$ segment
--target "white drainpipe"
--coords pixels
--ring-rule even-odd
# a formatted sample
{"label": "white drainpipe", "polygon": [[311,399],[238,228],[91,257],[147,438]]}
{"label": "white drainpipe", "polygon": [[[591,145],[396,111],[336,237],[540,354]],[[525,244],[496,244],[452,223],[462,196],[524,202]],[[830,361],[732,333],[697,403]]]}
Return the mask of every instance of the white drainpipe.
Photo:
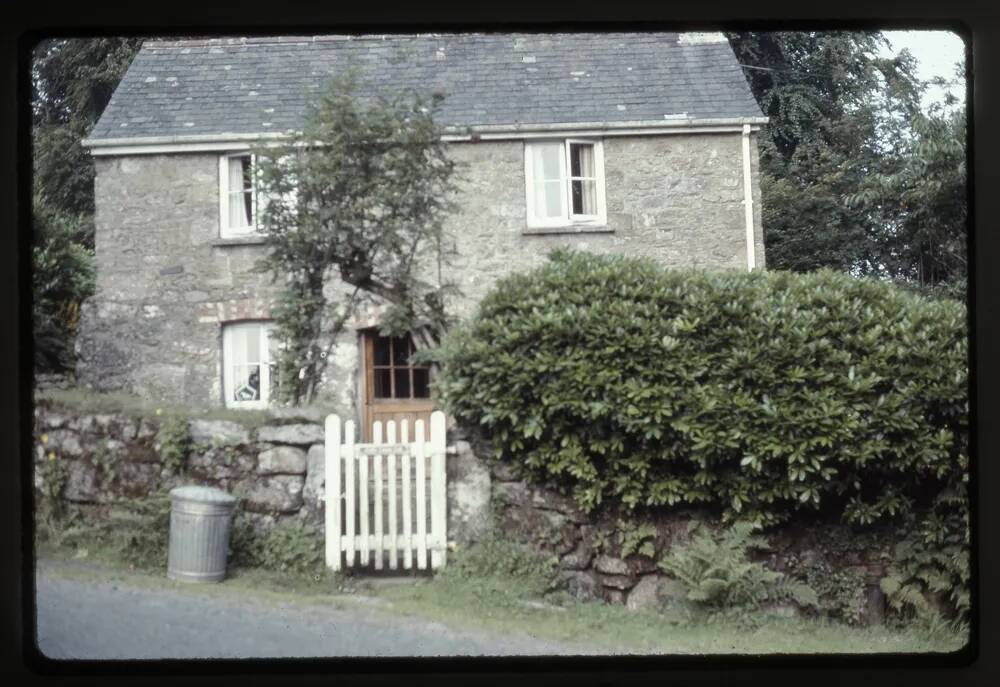
{"label": "white drainpipe", "polygon": [[742,152],[744,201],[747,253],[748,271],[752,271],[755,267],[755,244],[752,191],[750,147],[750,136],[751,128],[749,124],[744,124],[742,130]]}

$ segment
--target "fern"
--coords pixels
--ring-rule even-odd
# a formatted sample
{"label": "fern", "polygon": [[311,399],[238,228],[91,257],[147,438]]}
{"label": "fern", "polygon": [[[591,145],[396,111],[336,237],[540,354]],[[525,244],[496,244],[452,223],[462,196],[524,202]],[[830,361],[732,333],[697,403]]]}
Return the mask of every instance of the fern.
{"label": "fern", "polygon": [[[889,603],[889,607],[901,617],[914,617],[934,626],[950,621],[957,627],[964,626],[970,607],[969,583],[970,579],[968,512],[964,507],[955,509],[956,502],[962,504],[962,499],[955,490],[945,491],[936,501],[933,508],[917,522],[911,521],[907,533],[895,548],[894,560],[888,574],[880,583]],[[950,603],[949,618],[945,618],[928,600],[928,594],[939,594]]]}
{"label": "fern", "polygon": [[755,533],[755,525],[741,521],[719,534],[714,534],[693,523],[690,529],[691,538],[685,545],[676,547],[659,562],[660,568],[678,580],[684,586],[686,598],[697,605],[718,611],[729,608],[755,608],[767,601],[791,600],[802,605],[817,605],[816,593],[804,583],[788,581],[781,573],[769,570],[764,564],[749,561],[748,556],[749,549],[762,547],[767,543]]}

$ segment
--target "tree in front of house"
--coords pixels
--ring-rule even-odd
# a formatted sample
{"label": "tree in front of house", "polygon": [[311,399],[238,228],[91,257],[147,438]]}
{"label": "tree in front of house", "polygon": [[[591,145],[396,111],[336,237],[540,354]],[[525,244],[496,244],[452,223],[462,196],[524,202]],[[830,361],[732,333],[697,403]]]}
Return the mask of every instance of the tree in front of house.
{"label": "tree in front of house", "polygon": [[[258,267],[284,283],[274,314],[277,338],[282,344],[278,352],[279,399],[295,404],[313,402],[332,344],[361,303],[374,300],[388,306],[379,323],[383,334],[395,336],[410,331],[421,348],[434,347],[449,324],[444,301],[453,287],[442,280],[441,268],[448,258],[443,223],[452,206],[454,163],[446,156],[434,115],[441,100],[412,93],[361,99],[354,76],[338,77],[310,108],[303,129],[279,146],[261,147],[256,154],[261,203],[260,216],[269,251]],[[331,301],[326,287],[332,278],[349,287],[340,298]]]}
{"label": "tree in front of house", "polygon": [[921,286],[965,282],[965,229],[964,112],[922,111],[919,103],[926,85],[915,76],[916,61],[906,50],[891,58],[878,54],[888,41],[880,32],[794,32],[727,33],[763,113],[771,118],[760,139],[763,220],[769,267],[802,272],[824,267]]}
{"label": "tree in front of house", "polygon": [[140,45],[140,38],[59,39],[42,41],[35,49],[31,72],[32,94],[33,239],[32,257],[34,365],[37,371],[65,371],[73,368],[72,346],[81,302],[93,292],[94,202],[93,192],[94,164],[81,142],[96,122]]}

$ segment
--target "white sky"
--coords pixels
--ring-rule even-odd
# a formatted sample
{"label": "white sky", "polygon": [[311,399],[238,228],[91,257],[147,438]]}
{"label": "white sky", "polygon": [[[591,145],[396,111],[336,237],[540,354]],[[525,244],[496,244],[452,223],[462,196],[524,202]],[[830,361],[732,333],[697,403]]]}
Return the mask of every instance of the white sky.
{"label": "white sky", "polygon": [[[920,31],[882,31],[883,35],[892,43],[892,55],[905,48],[918,60],[917,77],[925,80],[938,76],[953,79],[955,64],[960,62],[964,64],[965,48],[963,41],[957,34],[948,31],[934,30]],[[924,107],[943,98],[944,90],[931,86],[925,94]],[[965,85],[963,83],[950,90],[960,101],[964,101]]]}

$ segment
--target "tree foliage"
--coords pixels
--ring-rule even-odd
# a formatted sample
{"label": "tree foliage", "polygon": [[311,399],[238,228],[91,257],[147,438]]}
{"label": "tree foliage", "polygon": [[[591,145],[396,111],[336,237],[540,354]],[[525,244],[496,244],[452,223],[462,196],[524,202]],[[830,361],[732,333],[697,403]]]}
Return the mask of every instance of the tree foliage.
{"label": "tree foliage", "polygon": [[32,286],[33,300],[32,308],[35,360],[35,368],[41,370],[57,370],[71,367],[73,359],[73,340],[79,318],[80,302],[94,290],[93,253],[79,242],[80,220],[55,211],[36,196],[33,206]]}
{"label": "tree foliage", "polygon": [[[89,132],[103,111],[141,43],[139,38],[102,38],[45,40],[36,47],[32,68],[32,94],[33,154],[35,188],[45,201],[60,211],[74,215],[93,213],[93,161],[80,142]],[[92,244],[92,235],[86,238]]]}
{"label": "tree foliage", "polygon": [[964,297],[967,269],[967,241],[966,132],[964,108],[947,113],[938,109],[926,114],[917,114],[911,121],[912,132],[905,144],[904,155],[890,167],[879,170],[866,178],[856,194],[846,197],[850,205],[883,209],[881,220],[883,230],[873,238],[885,274],[931,291],[937,290],[956,297]]}
{"label": "tree foliage", "polygon": [[142,41],[132,38],[96,38],[92,39],[58,39],[42,41],[34,51],[32,69],[33,256],[33,327],[36,369],[40,371],[62,371],[73,368],[73,343],[81,302],[92,293],[94,286],[93,252],[94,242],[93,162],[81,142],[96,122]]}
{"label": "tree foliage", "polygon": [[[964,127],[960,125],[964,113],[921,112],[920,101],[926,85],[915,76],[916,60],[905,50],[892,59],[878,55],[888,41],[878,32],[796,32],[727,33],[763,113],[770,118],[760,139],[762,208],[769,268],[803,271],[825,268],[919,284],[964,281],[965,219]],[[922,178],[929,187],[918,188],[917,179]]]}
{"label": "tree foliage", "polygon": [[498,459],[514,464],[529,478],[568,490],[585,509],[638,510],[701,504],[715,509],[725,517],[771,526],[803,511],[864,526],[926,508],[943,489],[963,494],[968,468],[968,367],[965,307],[952,299],[928,300],[890,284],[825,270],[817,273],[669,271],[649,260],[560,252],[544,267],[503,279],[482,302],[474,319],[449,333],[436,390],[455,419],[493,443]]}
{"label": "tree foliage", "polygon": [[[269,251],[259,267],[284,281],[285,289],[274,317],[284,346],[279,359],[279,390],[284,399],[295,403],[313,400],[332,343],[360,302],[369,299],[389,306],[380,324],[388,335],[411,331],[424,347],[434,346],[449,324],[444,302],[450,288],[441,278],[441,267],[448,256],[442,225],[451,205],[453,163],[446,155],[434,117],[440,98],[429,99],[418,93],[401,93],[370,98],[360,97],[354,76],[333,79],[325,93],[311,106],[303,130],[282,145],[261,148],[258,153],[261,195],[265,200],[261,215]],[[327,286],[330,281],[349,287],[331,303]]]}

